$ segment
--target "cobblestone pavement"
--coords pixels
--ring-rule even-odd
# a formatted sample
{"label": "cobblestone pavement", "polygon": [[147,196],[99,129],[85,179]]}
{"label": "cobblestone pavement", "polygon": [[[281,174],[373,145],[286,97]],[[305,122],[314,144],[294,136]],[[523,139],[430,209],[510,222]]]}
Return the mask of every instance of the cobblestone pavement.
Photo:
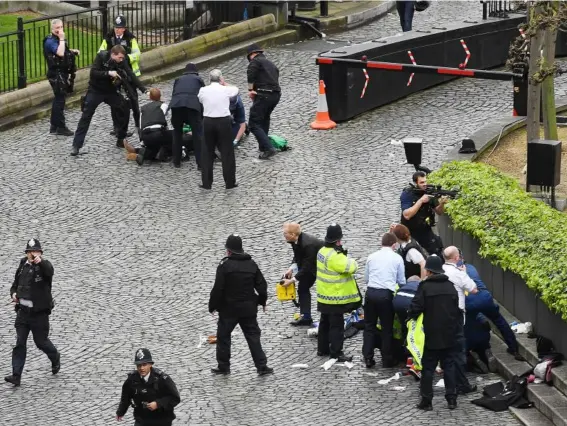
{"label": "cobblestone pavement", "polygon": [[[436,168],[448,148],[499,113],[511,110],[511,89],[508,83],[464,79],[415,95],[340,125],[336,130],[318,133],[309,129],[317,103],[317,72],[313,58],[320,48],[319,41],[271,49],[268,54],[281,68],[283,97],[273,116],[273,132],[288,138],[294,149],[266,162],[258,161],[255,141],[251,138],[237,151],[237,190],[225,191],[218,165],[212,192],[198,189],[199,177],[194,164],[185,163],[179,171],[164,163],[141,167],[126,160],[108,133],[110,113],[106,106],[99,108],[87,137],[85,156],[69,157],[71,139],[48,137],[46,119],[2,133],[0,176],[2,190],[0,272],[6,295],[0,309],[0,367],[8,375],[14,338],[14,314],[8,302],[8,290],[19,255],[29,237],[38,235],[55,267],[54,294],[57,304],[52,317],[52,339],[62,353],[62,371],[54,378],[49,372],[49,361],[29,342],[28,360],[21,389],[0,384],[0,425],[112,425],[121,384],[132,365],[134,350],[141,346],[151,348],[157,365],[169,373],[177,383],[182,397],[176,424],[205,425],[335,425],[355,422],[387,425],[462,424],[517,425],[510,413],[492,413],[470,404],[471,397],[460,398],[458,410],[448,411],[438,392],[433,413],[422,413],[413,408],[418,398],[418,387],[409,377],[382,387],[376,381],[393,375],[394,370],[375,370],[376,376],[368,375],[362,365],[360,334],[346,342],[346,351],[355,355],[356,366],[351,370],[336,365],[325,373],[320,367],[324,360],[315,356],[315,340],[288,325],[294,309],[275,300],[274,283],[291,259],[291,249],[282,241],[281,224],[289,219],[303,222],[304,230],[321,236],[333,220],[343,225],[347,247],[361,261],[378,246],[378,238],[399,215],[398,195],[412,171],[404,162],[403,151],[389,142],[409,135],[425,138],[424,164]],[[243,235],[245,247],[256,259],[270,283],[269,312],[259,315],[265,349],[276,374],[271,377],[257,378],[243,335],[236,331],[233,341],[233,374],[229,377],[212,377],[208,369],[214,365],[214,345],[199,346],[199,337],[215,333],[215,323],[207,312],[207,302],[217,263],[223,256],[225,239],[232,231]],[[479,13],[479,2],[442,2],[416,18],[416,26],[424,19],[442,22]],[[398,18],[390,15],[380,22],[336,36],[345,39],[363,39],[367,30],[385,34],[398,32]],[[228,81],[245,90],[246,58],[237,58],[221,64]],[[77,123],[80,111],[73,109],[67,115],[71,128]],[[158,85],[167,100],[173,85],[169,82]],[[292,369],[294,363],[307,363],[308,370]],[[490,374],[479,385],[499,379]]]}

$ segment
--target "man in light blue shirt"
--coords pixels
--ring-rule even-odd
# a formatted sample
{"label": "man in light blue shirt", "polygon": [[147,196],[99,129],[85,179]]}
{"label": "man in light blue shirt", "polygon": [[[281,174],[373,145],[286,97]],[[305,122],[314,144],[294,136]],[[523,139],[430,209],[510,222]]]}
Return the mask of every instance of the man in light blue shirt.
{"label": "man in light blue shirt", "polygon": [[375,365],[374,354],[377,320],[380,319],[381,329],[382,334],[381,339],[382,343],[381,347],[382,367],[391,368],[395,366],[392,347],[393,343],[393,323],[394,319],[393,298],[397,285],[406,285],[404,262],[402,258],[396,251],[397,239],[393,233],[385,233],[382,238],[382,249],[369,255],[367,260],[365,272],[365,280],[367,284],[367,288],[364,307],[365,325],[362,350],[367,368],[371,368]]}

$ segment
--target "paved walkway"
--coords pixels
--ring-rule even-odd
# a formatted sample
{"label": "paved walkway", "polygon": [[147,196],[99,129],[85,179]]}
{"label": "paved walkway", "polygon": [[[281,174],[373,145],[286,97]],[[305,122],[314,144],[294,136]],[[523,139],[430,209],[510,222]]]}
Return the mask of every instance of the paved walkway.
{"label": "paved walkway", "polygon": [[[273,285],[291,259],[291,251],[282,239],[281,224],[288,220],[302,221],[305,231],[321,235],[333,220],[343,225],[346,244],[360,261],[378,247],[378,238],[399,215],[398,195],[412,172],[400,148],[390,145],[390,140],[410,136],[425,138],[424,164],[436,168],[450,146],[482,125],[495,114],[511,110],[511,89],[508,83],[463,79],[407,98],[339,126],[336,130],[320,133],[309,130],[317,102],[317,72],[313,58],[322,47],[318,41],[271,49],[268,54],[282,70],[283,97],[272,119],[274,133],[287,137],[294,149],[267,162],[258,161],[256,144],[251,137],[237,153],[238,190],[225,191],[218,166],[212,192],[201,191],[195,165],[185,163],[179,171],[164,163],[141,167],[126,161],[108,133],[110,113],[107,107],[98,110],[86,142],[86,155],[70,158],[70,139],[47,137],[47,119],[4,132],[0,146],[0,185],[2,189],[0,278],[5,288],[5,301],[0,308],[0,371],[9,374],[11,349],[15,339],[13,311],[8,303],[8,287],[27,238],[38,235],[55,267],[54,293],[57,305],[52,316],[52,339],[62,352],[62,373],[51,377],[48,360],[30,342],[28,359],[21,389],[0,384],[0,423],[13,426],[112,425],[122,382],[132,366],[133,351],[140,346],[151,347],[157,365],[169,373],[180,386],[182,401],[177,410],[178,425],[335,425],[348,423],[392,425],[461,424],[517,425],[510,413],[492,413],[468,403],[473,397],[460,398],[458,410],[448,411],[439,393],[432,414],[414,409],[419,389],[410,377],[382,387],[377,380],[393,376],[394,370],[376,370],[369,376],[362,366],[360,334],[346,343],[346,351],[356,355],[353,370],[335,366],[325,373],[320,367],[324,360],[315,356],[315,340],[288,326],[294,309],[276,302]],[[245,247],[256,259],[270,282],[269,312],[259,315],[265,350],[276,375],[258,379],[242,335],[236,332],[233,341],[233,375],[213,378],[208,369],[215,365],[213,345],[198,346],[199,337],[215,333],[215,323],[207,313],[208,296],[227,235],[234,231],[243,235]],[[424,14],[416,15],[416,26],[480,15],[478,2],[439,2]],[[343,40],[360,40],[398,32],[397,16],[391,15],[374,24],[334,36]],[[220,65],[229,82],[245,90],[246,58],[237,58]],[[68,111],[68,121],[73,128],[79,118],[79,110]],[[172,82],[158,85],[167,100],[171,96]],[[296,362],[309,364],[307,371],[290,368]],[[490,374],[479,385],[499,379]]]}

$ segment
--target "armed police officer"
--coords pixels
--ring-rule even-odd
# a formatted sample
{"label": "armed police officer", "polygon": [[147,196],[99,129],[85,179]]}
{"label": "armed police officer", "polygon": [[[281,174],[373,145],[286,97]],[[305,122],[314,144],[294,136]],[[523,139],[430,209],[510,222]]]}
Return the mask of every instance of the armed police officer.
{"label": "armed police officer", "polygon": [[354,277],[358,267],[357,261],[348,257],[348,251],[343,248],[341,240],[343,236],[342,229],[339,224],[332,224],[328,227],[323,246],[317,254],[317,266],[316,285],[318,310],[321,314],[318,332],[318,356],[328,356],[341,362],[352,362],[352,356],[347,356],[343,353],[344,333],[344,313],[357,309],[361,306],[361,295]]}
{"label": "armed police officer", "polygon": [[110,52],[103,51],[97,54],[90,71],[89,87],[85,98],[81,116],[73,142],[71,156],[77,156],[82,147],[93,116],[98,106],[103,102],[116,109],[119,114],[119,129],[116,146],[121,148],[126,146],[125,141],[129,119],[130,108],[126,105],[127,101],[121,96],[120,92],[122,84],[127,90],[132,91],[131,81],[142,91],[146,91],[129,67],[123,65],[126,53],[123,47],[118,45],[113,47]]}
{"label": "armed police officer", "polygon": [[80,54],[79,50],[69,48],[66,42],[63,27],[63,22],[59,19],[51,20],[51,34],[46,37],[43,41],[43,53],[47,63],[47,77],[54,94],[52,105],[50,123],[50,134],[66,136],[71,136],[74,134],[66,125],[64,112],[66,99],[67,95],[73,92],[76,69],[76,57]]}
{"label": "armed police officer", "polygon": [[435,224],[435,214],[442,215],[448,198],[443,196],[438,198],[424,193],[427,187],[427,182],[426,173],[422,171],[416,171],[412,177],[413,182],[407,187],[403,191],[400,197],[402,214],[401,217],[401,223],[409,229],[412,238],[416,240],[429,254],[435,254],[441,257],[443,246],[440,237],[434,234],[432,228]]}
{"label": "armed police officer", "polygon": [[149,349],[142,348],[136,351],[134,361],[137,369],[130,373],[123,385],[120,403],[116,413],[116,419],[120,422],[131,404],[134,409],[135,426],[171,426],[173,421],[176,417],[174,413],[174,407],[180,403],[180,396],[176,386],[172,379],[162,371],[153,367],[154,363]]}
{"label": "armed police officer", "polygon": [[17,341],[12,353],[12,375],[5,377],[5,381],[19,387],[26,359],[27,341],[30,331],[37,347],[47,355],[52,365],[52,374],[57,374],[60,369],[60,354],[48,337],[49,333],[49,316],[54,306],[51,292],[54,269],[51,263],[42,257],[43,251],[39,240],[31,238],[28,242],[25,249],[26,257],[22,258],[16,272],[13,284],[10,289],[10,294],[15,305],[16,315],[15,325],[17,336]]}
{"label": "armed police officer", "polygon": [[255,43],[248,47],[248,52],[247,56],[249,63],[247,70],[247,76],[249,95],[253,102],[250,112],[249,120],[250,132],[254,134],[258,142],[260,152],[259,159],[267,159],[274,155],[276,151],[271,144],[268,136],[270,125],[270,120],[271,114],[279,102],[281,95],[281,89],[279,83],[279,70],[271,61],[267,59],[262,49]]}
{"label": "armed police officer", "polygon": [[[141,55],[141,51],[136,38],[126,27],[127,23],[125,16],[121,15],[116,17],[113,31],[112,31],[105,35],[98,52],[106,51],[110,51],[113,46],[120,45],[125,49],[127,57],[125,62],[129,65],[136,77],[140,77],[141,73],[139,63]],[[111,112],[114,128],[114,130],[110,133],[115,136],[118,125],[118,118],[115,108],[111,108]],[[128,137],[132,135],[129,131],[127,134]]]}

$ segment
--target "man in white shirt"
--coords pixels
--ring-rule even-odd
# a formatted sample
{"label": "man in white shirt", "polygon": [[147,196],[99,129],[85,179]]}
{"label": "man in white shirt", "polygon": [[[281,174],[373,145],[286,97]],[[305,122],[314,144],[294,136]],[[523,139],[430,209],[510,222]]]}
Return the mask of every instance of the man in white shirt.
{"label": "man in white shirt", "polygon": [[393,354],[393,334],[394,310],[392,301],[398,284],[402,285],[406,284],[404,269],[404,262],[400,255],[395,252],[395,247],[397,243],[397,237],[391,233],[385,233],[382,238],[382,248],[368,256],[365,272],[365,280],[367,284],[364,307],[365,325],[362,350],[367,368],[371,368],[375,365],[374,352],[377,320],[380,319],[381,329],[381,349],[382,367],[387,368],[395,367],[395,360]]}
{"label": "man in white shirt", "polygon": [[230,110],[230,99],[239,93],[238,87],[226,85],[219,69],[215,69],[210,72],[210,85],[200,89],[198,97],[204,109],[204,141],[202,157],[202,183],[201,188],[210,190],[213,182],[213,167],[215,146],[220,150],[224,179],[227,190],[237,187],[235,175],[235,159],[232,134],[232,120]]}
{"label": "man in white shirt", "polygon": [[466,341],[464,333],[465,295],[465,291],[471,294],[476,294],[478,291],[476,284],[467,274],[465,268],[457,266],[460,256],[459,249],[454,246],[449,246],[443,252],[445,262],[443,269],[448,278],[453,284],[457,292],[459,308],[463,313],[463,321],[460,325],[457,335],[457,339],[461,349],[457,354],[455,361],[455,368],[457,384],[457,389],[459,393],[470,393],[476,390],[476,385],[471,385],[465,375],[466,367]]}

